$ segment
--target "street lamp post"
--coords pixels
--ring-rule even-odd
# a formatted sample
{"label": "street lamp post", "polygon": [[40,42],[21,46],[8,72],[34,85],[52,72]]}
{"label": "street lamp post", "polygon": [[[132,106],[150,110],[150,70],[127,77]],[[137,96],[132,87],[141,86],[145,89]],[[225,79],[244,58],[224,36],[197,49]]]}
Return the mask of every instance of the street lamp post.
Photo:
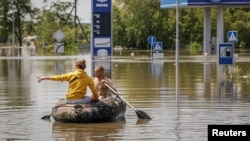
{"label": "street lamp post", "polygon": [[178,102],[179,86],[179,0],[176,0],[176,58],[175,62],[176,70],[176,99],[177,109],[178,107]]}
{"label": "street lamp post", "polygon": [[14,51],[15,51],[14,47],[15,49],[15,36],[14,25],[15,27],[14,19],[15,21],[14,12],[14,0],[12,0],[12,31],[13,37],[12,44],[13,48],[12,46],[13,50],[13,57],[15,55]]}

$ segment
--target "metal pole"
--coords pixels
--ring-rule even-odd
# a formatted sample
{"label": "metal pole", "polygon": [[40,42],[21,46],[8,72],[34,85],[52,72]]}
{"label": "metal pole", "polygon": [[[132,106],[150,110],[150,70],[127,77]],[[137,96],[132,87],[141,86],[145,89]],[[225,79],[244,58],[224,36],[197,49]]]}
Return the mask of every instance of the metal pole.
{"label": "metal pole", "polygon": [[178,101],[179,85],[179,2],[180,1],[176,0],[176,58],[175,62],[176,70],[176,103],[177,107],[175,108],[178,108]]}
{"label": "metal pole", "polygon": [[151,38],[151,50],[150,48],[151,56],[151,61],[153,58],[153,38]]}
{"label": "metal pole", "polygon": [[76,26],[77,28],[76,20],[77,16],[76,18],[77,14],[77,5],[76,7],[77,3],[76,5],[77,1],[78,0],[75,0],[74,6],[75,8],[75,20],[74,18],[75,22],[75,45],[77,42],[77,37]]}
{"label": "metal pole", "polygon": [[217,35],[216,46],[217,62],[217,85],[219,89],[218,90],[218,94],[220,94],[220,83],[224,80],[223,76],[224,70],[224,65],[220,65],[219,62],[220,57],[219,46],[220,43],[224,43],[224,8],[223,6],[219,6],[218,8],[217,6]]}
{"label": "metal pole", "polygon": [[12,44],[13,48],[12,46],[13,50],[13,57],[15,55],[14,51],[15,45],[15,36],[14,25],[15,27],[14,20],[15,20],[14,13],[14,0],[12,0],[12,30],[13,34],[12,32],[13,36]]}

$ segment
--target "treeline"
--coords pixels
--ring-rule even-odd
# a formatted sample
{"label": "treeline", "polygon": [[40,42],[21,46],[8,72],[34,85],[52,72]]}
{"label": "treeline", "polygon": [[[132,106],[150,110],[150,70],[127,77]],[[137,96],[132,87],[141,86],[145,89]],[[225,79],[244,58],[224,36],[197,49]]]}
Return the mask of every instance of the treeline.
{"label": "treeline", "polygon": [[[162,41],[164,45],[164,48],[175,48],[176,30],[176,16],[175,9],[160,9],[160,0],[115,0],[113,7],[113,26],[114,44],[119,45],[125,47],[131,47],[140,49],[144,49],[148,47],[147,40],[148,36],[153,35],[157,36],[157,40]],[[203,8],[179,8],[179,33],[180,47],[195,47],[202,48],[203,44]],[[250,17],[250,8],[239,8],[225,7],[224,13],[225,17],[225,27],[224,31],[225,39],[225,43],[227,40],[227,32],[233,30],[238,31],[238,38],[239,40],[236,45],[237,47],[246,48],[250,48],[250,29],[249,23]],[[212,9],[211,7],[212,25],[212,37],[216,37],[216,24],[217,10],[214,6]]]}
{"label": "treeline", "polygon": [[[86,25],[82,28],[78,22],[76,26],[74,14],[68,12],[73,8],[74,4],[73,2],[53,2],[50,7],[39,9],[33,6],[29,0],[0,0],[1,7],[0,8],[0,42],[3,44],[11,44],[13,35],[14,34],[17,46],[23,46],[23,37],[30,35],[37,35],[38,37],[35,43],[38,48],[43,48],[44,42],[48,43],[47,50],[53,50],[54,44],[53,33],[60,28],[66,35],[65,41],[66,47],[66,51],[77,52],[80,46],[91,41],[91,25]],[[160,9],[160,0],[115,0],[113,3],[113,28],[113,45],[137,49],[147,49],[149,46],[147,42],[148,36],[155,35],[158,41],[162,41],[164,45],[164,49],[175,48],[176,30],[176,18],[175,9]],[[203,41],[203,8],[179,8],[179,33],[180,47],[193,47],[202,49]],[[238,31],[238,37],[239,41],[236,44],[237,47],[249,49],[250,45],[250,40],[248,39],[250,34],[249,26],[250,14],[250,8],[235,8],[229,7],[224,9],[225,13],[225,41],[227,41],[227,32],[233,30]],[[216,37],[216,21],[217,13],[216,8],[212,8],[212,37]]]}
{"label": "treeline", "polygon": [[[85,26],[79,23],[77,19],[75,19],[74,13],[70,13],[70,12],[74,6],[74,2],[51,2],[51,5],[48,7],[44,7],[40,9],[32,5],[30,0],[0,0],[0,36],[0,41],[1,45],[12,45],[13,36],[15,37],[15,46],[23,46],[24,43],[29,45],[29,42],[25,42],[24,37],[28,36],[32,36],[36,35],[38,37],[35,43],[38,50],[40,49],[44,50],[53,51],[54,47],[55,40],[52,35],[60,28],[64,33],[66,35],[64,40],[66,53],[76,53],[81,45],[85,43],[89,43],[89,41],[91,34],[90,27],[89,25]],[[44,47],[44,43],[46,43],[46,47]],[[80,30],[84,28],[84,31]]]}

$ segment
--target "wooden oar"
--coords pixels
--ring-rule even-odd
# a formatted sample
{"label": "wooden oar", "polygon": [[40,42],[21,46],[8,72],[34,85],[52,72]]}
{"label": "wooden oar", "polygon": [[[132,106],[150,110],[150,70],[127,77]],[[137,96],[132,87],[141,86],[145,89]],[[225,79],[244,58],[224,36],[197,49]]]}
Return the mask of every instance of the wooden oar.
{"label": "wooden oar", "polygon": [[[52,112],[48,115],[44,115],[46,116],[41,117],[41,119],[46,120],[50,120],[50,118],[52,114]],[[52,108],[52,109],[57,108],[63,105],[65,105],[65,103],[58,105]]]}
{"label": "wooden oar", "polygon": [[51,112],[51,114],[43,116],[43,117],[40,118],[44,120],[49,120],[52,114]]}
{"label": "wooden oar", "polygon": [[142,111],[136,109],[127,101],[121,96],[117,93],[117,90],[108,83],[104,81],[103,83],[109,88],[112,92],[113,93],[118,96],[128,105],[136,112],[138,118],[140,119],[151,120],[152,118],[146,113]]}

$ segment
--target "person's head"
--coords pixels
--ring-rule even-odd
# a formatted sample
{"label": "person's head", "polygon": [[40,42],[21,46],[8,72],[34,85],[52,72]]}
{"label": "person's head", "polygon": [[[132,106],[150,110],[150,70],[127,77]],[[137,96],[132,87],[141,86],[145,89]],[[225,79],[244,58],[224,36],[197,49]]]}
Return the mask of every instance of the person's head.
{"label": "person's head", "polygon": [[96,77],[103,77],[104,75],[104,68],[101,66],[96,66],[94,70],[94,73]]}
{"label": "person's head", "polygon": [[83,58],[82,60],[77,60],[75,63],[75,65],[77,69],[82,69],[83,71],[86,67],[86,62]]}

